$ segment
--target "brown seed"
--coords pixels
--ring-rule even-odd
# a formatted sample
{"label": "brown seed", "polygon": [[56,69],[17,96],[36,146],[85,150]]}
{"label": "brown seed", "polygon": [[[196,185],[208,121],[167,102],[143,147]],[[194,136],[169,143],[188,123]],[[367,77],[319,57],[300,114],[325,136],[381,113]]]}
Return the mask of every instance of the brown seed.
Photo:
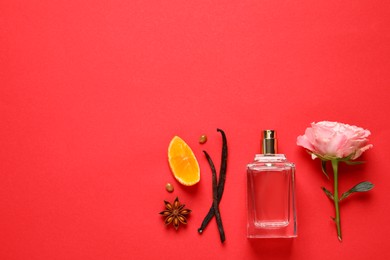
{"label": "brown seed", "polygon": [[202,144],[206,143],[207,141],[207,136],[205,135],[201,135],[199,139],[199,143]]}
{"label": "brown seed", "polygon": [[171,193],[172,191],[173,193],[174,188],[172,184],[168,183],[167,183],[165,187],[167,191]]}

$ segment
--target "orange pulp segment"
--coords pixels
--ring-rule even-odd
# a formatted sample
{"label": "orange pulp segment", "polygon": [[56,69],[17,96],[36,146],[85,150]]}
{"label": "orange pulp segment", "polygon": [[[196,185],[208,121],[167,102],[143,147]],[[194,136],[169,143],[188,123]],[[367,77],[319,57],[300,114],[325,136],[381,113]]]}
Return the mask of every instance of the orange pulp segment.
{"label": "orange pulp segment", "polygon": [[200,181],[200,168],[197,160],[191,148],[186,144],[184,140],[177,136],[174,136],[169,145],[168,150],[168,157],[169,165],[174,177],[180,183],[186,186],[190,186],[194,185]]}

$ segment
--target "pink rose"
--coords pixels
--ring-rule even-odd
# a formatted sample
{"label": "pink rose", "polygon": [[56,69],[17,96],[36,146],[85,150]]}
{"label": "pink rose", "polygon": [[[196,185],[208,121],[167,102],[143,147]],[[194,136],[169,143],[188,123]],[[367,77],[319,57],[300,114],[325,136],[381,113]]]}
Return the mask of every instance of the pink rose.
{"label": "pink rose", "polygon": [[370,131],[356,126],[353,126],[336,122],[323,121],[316,123],[312,123],[311,127],[307,128],[304,135],[298,136],[297,141],[297,145],[304,147],[311,152],[313,160],[317,157],[326,160],[339,159],[348,157],[352,160],[356,159],[365,151],[373,147],[373,145],[368,143],[367,137],[371,134]]}
{"label": "pink rose", "polygon": [[323,121],[316,123],[312,123],[310,127],[306,129],[305,134],[297,137],[297,145],[304,147],[311,153],[313,159],[317,158],[321,159],[321,165],[323,173],[328,177],[326,163],[331,160],[334,178],[333,179],[333,193],[324,187],[322,189],[327,197],[334,203],[335,213],[335,217],[332,218],[336,225],[337,235],[339,240],[342,240],[340,213],[340,209],[339,202],[345,199],[351,194],[357,192],[365,192],[371,190],[374,186],[371,182],[365,181],[358,184],[340,195],[338,185],[338,166],[339,162],[344,162],[348,164],[358,164],[362,162],[350,162],[350,160],[354,160],[360,156],[365,151],[374,146],[368,143],[367,137],[370,135],[370,131],[356,126],[353,126],[336,122]]}

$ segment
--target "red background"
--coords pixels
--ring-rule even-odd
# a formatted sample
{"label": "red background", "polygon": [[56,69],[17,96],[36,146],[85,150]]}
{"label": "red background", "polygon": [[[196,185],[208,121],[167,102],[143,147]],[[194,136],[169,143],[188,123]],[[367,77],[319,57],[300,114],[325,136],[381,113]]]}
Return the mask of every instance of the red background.
{"label": "red background", "polygon": [[[181,1],[175,0],[111,1],[37,0],[10,1],[2,0],[0,7],[0,259],[301,259],[389,259],[389,170],[390,124],[388,118],[390,54],[390,6],[388,1],[278,0]],[[259,150],[260,133],[265,127],[278,129],[279,148],[297,167],[298,238],[293,240],[246,240],[245,177],[246,165]],[[294,143],[312,121],[331,120],[357,125],[371,130],[374,147],[363,155],[366,165],[341,167],[340,190],[344,191],[360,181],[371,180],[376,186],[370,193],[354,195],[340,206],[344,241],[339,243],[330,216],[334,215],[332,205],[322,192],[320,186],[332,187],[321,172],[319,161],[312,161],[305,151]],[[227,241],[221,245],[214,219],[202,236],[196,232],[211,203],[211,173],[201,150],[208,150],[218,167],[222,142],[216,127],[224,129],[228,138],[229,150],[228,173],[224,196],[220,205]],[[173,135],[179,135],[191,146],[201,166],[201,182],[192,188],[180,186],[173,178],[167,163],[167,147]],[[163,200],[173,200],[176,196],[192,210],[188,225],[176,231],[165,227],[159,212],[164,208]],[[198,137],[205,132],[210,140],[203,146],[198,143]],[[166,182],[172,182],[176,188],[172,194],[165,191]]]}

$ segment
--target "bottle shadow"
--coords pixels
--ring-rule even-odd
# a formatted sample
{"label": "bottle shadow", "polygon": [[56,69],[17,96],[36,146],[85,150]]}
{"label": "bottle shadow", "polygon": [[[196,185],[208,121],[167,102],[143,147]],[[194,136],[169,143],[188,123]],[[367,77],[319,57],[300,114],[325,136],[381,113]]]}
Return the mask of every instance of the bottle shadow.
{"label": "bottle shadow", "polygon": [[294,242],[294,239],[279,238],[275,238],[265,239],[249,239],[250,248],[254,251],[256,255],[260,256],[264,259],[270,258],[271,259],[288,259],[290,258],[292,246]]}

